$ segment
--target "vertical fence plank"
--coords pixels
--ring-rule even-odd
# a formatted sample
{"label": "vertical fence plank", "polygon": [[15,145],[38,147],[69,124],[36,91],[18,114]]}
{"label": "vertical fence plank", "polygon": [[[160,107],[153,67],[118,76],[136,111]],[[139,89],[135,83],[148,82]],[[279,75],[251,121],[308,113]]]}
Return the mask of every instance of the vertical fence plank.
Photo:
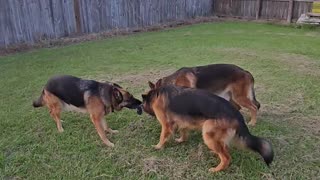
{"label": "vertical fence plank", "polygon": [[288,11],[287,22],[290,23],[291,23],[292,17],[293,11],[292,13],[293,9],[293,0],[289,0],[288,7]]}
{"label": "vertical fence plank", "polygon": [[256,7],[256,20],[258,20],[260,15],[261,5],[261,0],[257,0]]}
{"label": "vertical fence plank", "polygon": [[82,32],[81,27],[81,20],[80,9],[80,5],[79,0],[74,0],[74,16],[76,24],[76,31],[77,33],[81,33]]}

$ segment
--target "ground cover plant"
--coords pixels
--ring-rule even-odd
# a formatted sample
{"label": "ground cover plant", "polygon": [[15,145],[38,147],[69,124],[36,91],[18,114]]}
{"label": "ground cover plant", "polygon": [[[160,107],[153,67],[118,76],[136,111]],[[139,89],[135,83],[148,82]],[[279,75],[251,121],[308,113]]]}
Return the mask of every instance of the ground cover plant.
{"label": "ground cover plant", "polygon": [[[107,179],[111,178],[128,179],[209,179],[315,179],[320,177],[320,107],[320,31],[310,29],[298,29],[283,26],[242,22],[222,22],[195,25],[166,30],[112,38],[49,49],[40,49],[29,52],[0,57],[0,178],[9,179],[13,178],[30,179]],[[182,66],[204,65],[211,63],[233,63],[250,71],[255,78],[256,95],[262,106],[258,114],[257,126],[250,129],[253,134],[269,139],[273,145],[276,159],[268,169],[258,155],[247,151],[231,149],[232,161],[231,166],[225,171],[213,174],[207,170],[216,165],[218,160],[202,142],[201,133],[197,132],[192,133],[188,141],[178,145],[173,140],[168,143],[165,149],[157,151],[151,147],[159,141],[160,126],[156,120],[145,114],[138,116],[134,111],[126,110],[108,116],[107,121],[112,128],[119,130],[119,134],[107,136],[115,145],[114,149],[103,145],[87,115],[67,112],[62,114],[64,133],[59,133],[45,108],[35,109],[31,106],[32,100],[40,95],[41,89],[49,77],[56,74],[69,74],[85,78],[113,81],[126,87],[138,97],[147,90],[147,81],[156,79],[172,72]],[[247,119],[249,113],[243,111]]]}

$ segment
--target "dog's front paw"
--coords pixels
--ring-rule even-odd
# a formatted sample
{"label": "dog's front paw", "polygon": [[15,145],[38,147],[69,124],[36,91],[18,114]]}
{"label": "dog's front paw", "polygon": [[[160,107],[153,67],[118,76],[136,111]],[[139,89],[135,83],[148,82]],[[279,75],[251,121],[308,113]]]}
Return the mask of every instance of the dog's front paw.
{"label": "dog's front paw", "polygon": [[251,121],[247,124],[250,126],[254,126],[253,127],[257,124]]}
{"label": "dog's front paw", "polygon": [[177,143],[181,143],[185,141],[181,136],[180,138],[176,138],[175,140]]}
{"label": "dog's front paw", "polygon": [[105,144],[109,147],[113,147],[112,148],[114,147],[114,143],[109,142]]}
{"label": "dog's front paw", "polygon": [[217,168],[211,168],[210,167],[209,172],[211,172],[215,173],[219,171]]}
{"label": "dog's front paw", "polygon": [[60,133],[63,133],[64,131],[64,129],[62,127],[58,129],[59,134]]}
{"label": "dog's front paw", "polygon": [[158,144],[157,145],[153,145],[153,147],[157,150],[159,150],[163,148],[164,147]]}
{"label": "dog's front paw", "polygon": [[112,130],[111,128],[108,130],[109,133],[116,134],[120,132],[117,130]]}

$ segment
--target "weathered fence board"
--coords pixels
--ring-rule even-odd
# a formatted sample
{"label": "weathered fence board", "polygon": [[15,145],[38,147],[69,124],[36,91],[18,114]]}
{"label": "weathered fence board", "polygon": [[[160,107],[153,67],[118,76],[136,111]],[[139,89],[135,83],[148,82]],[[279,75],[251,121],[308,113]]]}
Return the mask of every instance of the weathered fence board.
{"label": "weathered fence board", "polygon": [[301,14],[303,14],[307,12],[310,12],[312,8],[312,2],[307,3],[305,2],[300,2],[296,1],[295,3],[294,1],[293,8],[293,13],[292,17],[293,19],[297,19],[299,18]]}
{"label": "weathered fence board", "polygon": [[0,46],[4,46],[12,44],[21,43],[32,43],[38,41],[42,39],[55,38],[70,35],[76,31],[75,24],[73,8],[73,1],[69,0],[2,0],[0,3]]}
{"label": "weathered fence board", "polygon": [[81,31],[87,33],[94,32],[98,32],[112,29],[141,27],[164,23],[170,21],[181,20],[198,16],[209,16],[212,12],[212,0],[137,0],[109,0],[93,1],[81,0],[81,7],[82,26],[84,27]]}
{"label": "weathered fence board", "polygon": [[252,17],[252,18],[256,16],[256,0],[214,0],[214,14],[221,15],[229,16],[246,17]]}
{"label": "weathered fence board", "polygon": [[288,11],[288,6],[289,2],[284,1],[280,1],[264,0],[266,1],[262,1],[262,4],[261,13],[260,17],[264,19],[278,19],[283,20],[287,19]]}
{"label": "weathered fence board", "polygon": [[[244,17],[248,18],[252,18],[271,19],[286,20],[288,17],[289,4],[289,0],[261,0],[261,4],[258,17],[256,17],[257,11],[257,0],[214,0],[214,14],[222,16]],[[299,18],[301,14],[311,11],[312,5],[313,0],[294,0],[293,5],[292,16],[293,20]]]}
{"label": "weathered fence board", "polygon": [[198,16],[208,16],[212,14],[212,7],[213,0],[0,0],[0,47],[20,43],[33,43],[45,39],[57,38],[71,35],[78,32],[83,33],[88,33],[106,31],[115,29],[132,28],[142,27],[159,24],[171,21],[186,19]]}

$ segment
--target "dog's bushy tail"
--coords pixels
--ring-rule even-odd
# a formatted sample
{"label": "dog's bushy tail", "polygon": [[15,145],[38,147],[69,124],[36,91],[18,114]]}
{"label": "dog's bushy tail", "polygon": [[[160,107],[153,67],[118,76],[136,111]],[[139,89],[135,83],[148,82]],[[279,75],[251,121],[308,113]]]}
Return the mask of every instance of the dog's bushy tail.
{"label": "dog's bushy tail", "polygon": [[236,134],[240,143],[241,144],[250,149],[260,154],[263,158],[266,164],[269,166],[273,160],[274,156],[274,153],[271,144],[266,140],[262,138],[252,135],[249,131],[244,121],[243,117],[239,112],[239,115],[238,115],[241,120],[238,122],[240,123],[237,130]]}
{"label": "dog's bushy tail", "polygon": [[38,99],[33,101],[33,106],[34,108],[41,107],[44,105],[43,100],[44,92],[43,90],[39,98]]}

